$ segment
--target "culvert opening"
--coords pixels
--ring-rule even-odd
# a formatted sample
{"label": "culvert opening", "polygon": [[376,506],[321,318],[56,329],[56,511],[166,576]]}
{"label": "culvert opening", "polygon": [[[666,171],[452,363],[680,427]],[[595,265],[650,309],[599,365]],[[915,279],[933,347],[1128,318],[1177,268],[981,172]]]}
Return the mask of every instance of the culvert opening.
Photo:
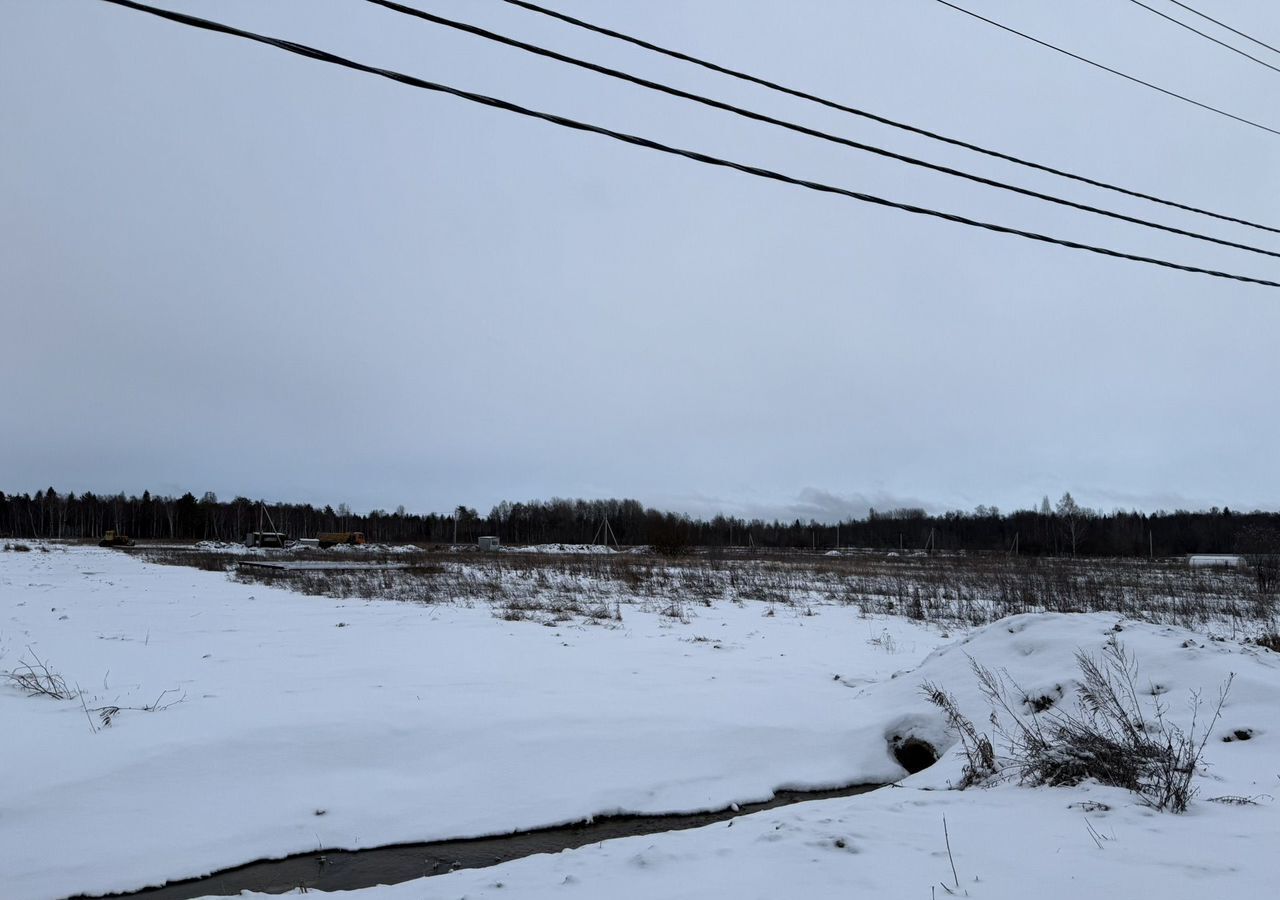
{"label": "culvert opening", "polygon": [[933,765],[938,759],[938,751],[929,743],[913,736],[902,739],[895,738],[892,743],[893,755],[900,765],[910,774],[915,774]]}

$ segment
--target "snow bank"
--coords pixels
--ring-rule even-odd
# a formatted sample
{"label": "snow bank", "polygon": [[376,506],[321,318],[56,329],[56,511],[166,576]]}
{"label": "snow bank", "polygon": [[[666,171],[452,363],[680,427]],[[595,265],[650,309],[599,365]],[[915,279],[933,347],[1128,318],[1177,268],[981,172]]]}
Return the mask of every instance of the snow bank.
{"label": "snow bank", "polygon": [[[193,548],[200,551],[256,556],[285,556],[295,553],[310,553],[323,552],[315,545],[293,544],[284,548],[247,547],[243,543],[207,540],[194,543]],[[411,544],[391,544],[367,543],[362,545],[339,544],[331,550],[336,554],[391,554],[420,552],[420,548]]]}
{"label": "snow bank", "polygon": [[501,546],[501,551],[509,553],[524,553],[570,555],[610,555],[616,553],[615,549],[603,545],[581,544],[551,543],[545,544],[518,546]]}
{"label": "snow bank", "polygon": [[[1280,655],[1257,646],[1203,635],[1180,628],[1124,621],[1117,615],[1031,614],[1004,619],[933,651],[913,673],[893,677],[889,683],[867,687],[855,708],[864,703],[894,732],[939,742],[947,751],[955,747],[955,736],[946,736],[942,712],[925,700],[919,686],[929,680],[954,694],[963,712],[983,729],[991,710],[971,670],[971,660],[1005,673],[1025,691],[1029,699],[1054,702],[1073,708],[1080,677],[1077,650],[1099,657],[1110,640],[1118,640],[1139,664],[1138,687],[1145,703],[1158,698],[1168,706],[1167,718],[1187,729],[1191,724],[1194,694],[1203,698],[1199,719],[1202,727],[1213,712],[1219,690],[1234,673],[1234,685],[1206,752],[1209,776],[1204,785],[1222,793],[1257,794],[1259,746],[1222,740],[1243,729],[1257,735],[1280,723],[1280,707],[1273,701],[1280,684]],[[963,758],[958,752],[906,783],[921,787],[944,787],[959,782]],[[1029,719],[1031,708],[1021,710]]]}

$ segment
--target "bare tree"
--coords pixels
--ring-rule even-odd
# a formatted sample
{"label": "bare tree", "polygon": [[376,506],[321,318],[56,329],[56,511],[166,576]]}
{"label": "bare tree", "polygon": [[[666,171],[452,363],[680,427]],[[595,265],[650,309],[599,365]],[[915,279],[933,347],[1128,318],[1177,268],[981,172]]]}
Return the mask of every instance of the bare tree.
{"label": "bare tree", "polygon": [[1086,533],[1088,521],[1092,516],[1092,511],[1079,505],[1068,491],[1063,494],[1056,507],[1056,511],[1064,537],[1070,546],[1072,558],[1076,556],[1079,545]]}

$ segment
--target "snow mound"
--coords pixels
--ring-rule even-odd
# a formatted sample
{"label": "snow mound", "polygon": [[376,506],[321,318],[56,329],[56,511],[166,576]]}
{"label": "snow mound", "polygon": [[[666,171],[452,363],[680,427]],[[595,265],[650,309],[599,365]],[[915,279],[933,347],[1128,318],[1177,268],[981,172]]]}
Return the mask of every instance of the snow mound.
{"label": "snow mound", "polygon": [[204,552],[216,552],[223,553],[246,554],[253,552],[257,548],[250,548],[239,542],[230,542],[211,540],[206,540],[195,543],[193,549]]}
{"label": "snow mound", "polygon": [[[1214,712],[1220,691],[1234,675],[1229,695],[1206,747],[1202,793],[1250,795],[1258,793],[1258,754],[1236,752],[1236,731],[1280,726],[1280,713],[1272,699],[1280,685],[1280,656],[1263,648],[1231,640],[1215,639],[1181,628],[1126,621],[1116,614],[1028,614],[1000,620],[932,652],[915,670],[863,688],[854,706],[855,719],[865,724],[855,742],[868,754],[879,736],[886,762],[893,762],[893,748],[912,739],[930,744],[940,755],[939,763],[911,776],[906,783],[920,787],[943,788],[959,784],[965,759],[942,711],[925,698],[923,684],[932,682],[953,695],[960,710],[983,732],[989,732],[990,703],[982,693],[971,665],[975,663],[1002,674],[1026,696],[1009,696],[1023,720],[1056,706],[1068,710],[1076,708],[1081,677],[1077,652],[1100,658],[1110,641],[1118,641],[1138,665],[1137,689],[1145,713],[1151,713],[1157,700],[1165,705],[1167,720],[1188,731],[1194,723],[1203,732]],[[867,762],[869,771],[886,780],[902,779],[904,772],[890,773]]]}
{"label": "snow mound", "polygon": [[601,545],[554,543],[522,546],[505,546],[501,548],[503,552],[566,555],[609,555],[618,552],[612,548]]}
{"label": "snow mound", "polygon": [[[278,556],[299,553],[309,553],[322,552],[316,545],[292,544],[284,548],[256,547],[247,547],[242,543],[211,540],[204,540],[193,545],[193,549],[201,551],[253,556]],[[397,544],[368,543],[361,545],[342,544],[331,548],[332,552],[339,554],[398,554],[419,552],[420,548],[412,544]]]}

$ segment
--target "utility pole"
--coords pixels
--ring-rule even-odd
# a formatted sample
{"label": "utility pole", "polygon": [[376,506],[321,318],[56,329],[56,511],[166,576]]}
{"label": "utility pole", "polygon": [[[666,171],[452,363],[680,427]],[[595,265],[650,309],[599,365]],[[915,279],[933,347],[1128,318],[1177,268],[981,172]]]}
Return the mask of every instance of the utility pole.
{"label": "utility pole", "polygon": [[591,544],[603,543],[607,548],[612,535],[614,548],[618,546],[618,535],[614,533],[613,526],[609,524],[609,517],[605,516],[600,522],[600,526],[596,529],[594,538],[591,538]]}
{"label": "utility pole", "polygon": [[616,534],[609,523],[606,515],[602,518],[602,522],[598,527],[591,541],[592,545],[600,543],[607,547],[611,537],[615,548],[619,547],[619,543]]}

